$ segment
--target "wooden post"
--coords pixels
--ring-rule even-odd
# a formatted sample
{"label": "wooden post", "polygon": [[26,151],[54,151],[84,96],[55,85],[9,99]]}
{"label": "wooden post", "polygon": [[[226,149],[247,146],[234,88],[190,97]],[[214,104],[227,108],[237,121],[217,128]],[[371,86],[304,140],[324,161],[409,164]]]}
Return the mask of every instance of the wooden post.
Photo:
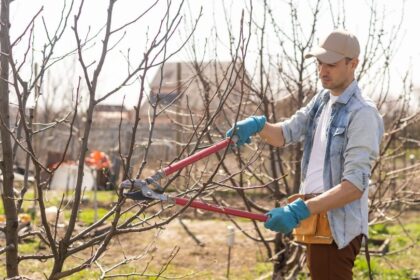
{"label": "wooden post", "polygon": [[[182,93],[181,72],[181,63],[177,61],[177,87],[176,89],[177,93],[177,97],[175,98],[179,98],[180,97],[178,96]],[[181,129],[182,127],[181,125],[177,125],[175,126],[176,130],[176,137],[177,147],[176,152],[177,150],[177,155],[179,155],[182,149],[181,145],[180,144],[182,141]],[[182,123],[181,108],[180,109],[181,105],[180,99],[178,99],[176,103],[175,101],[176,111],[176,120],[178,124]]]}

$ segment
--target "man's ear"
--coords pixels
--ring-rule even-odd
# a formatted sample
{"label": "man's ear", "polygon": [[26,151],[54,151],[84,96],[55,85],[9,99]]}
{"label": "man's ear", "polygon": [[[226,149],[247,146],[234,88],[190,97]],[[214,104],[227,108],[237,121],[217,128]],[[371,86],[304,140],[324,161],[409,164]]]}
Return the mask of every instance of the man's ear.
{"label": "man's ear", "polygon": [[351,65],[353,69],[357,69],[355,68],[358,66],[359,60],[358,58],[354,58],[353,60],[352,58]]}

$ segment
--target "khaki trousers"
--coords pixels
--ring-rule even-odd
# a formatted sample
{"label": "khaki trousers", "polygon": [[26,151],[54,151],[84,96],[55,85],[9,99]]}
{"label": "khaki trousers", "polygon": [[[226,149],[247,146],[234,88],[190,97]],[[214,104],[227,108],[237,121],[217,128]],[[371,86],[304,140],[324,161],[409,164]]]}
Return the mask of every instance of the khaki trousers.
{"label": "khaki trousers", "polygon": [[339,250],[334,241],[332,244],[307,244],[307,263],[312,280],[351,280],[353,276],[352,270],[354,265],[355,258],[359,254],[363,236],[362,234],[354,239],[345,247]]}

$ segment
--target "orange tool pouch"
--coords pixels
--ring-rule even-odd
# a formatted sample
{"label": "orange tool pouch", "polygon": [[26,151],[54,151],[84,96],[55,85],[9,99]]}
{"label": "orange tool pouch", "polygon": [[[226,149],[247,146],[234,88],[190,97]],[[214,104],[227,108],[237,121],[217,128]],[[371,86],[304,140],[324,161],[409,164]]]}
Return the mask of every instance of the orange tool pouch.
{"label": "orange tool pouch", "polygon": [[[327,212],[323,212],[319,214],[312,215],[306,219],[301,221],[300,223],[293,231],[294,240],[299,243],[308,244],[331,244],[333,241],[333,239],[328,221]],[[306,200],[311,198],[315,196],[315,195],[294,194],[288,198],[288,204],[299,198]]]}

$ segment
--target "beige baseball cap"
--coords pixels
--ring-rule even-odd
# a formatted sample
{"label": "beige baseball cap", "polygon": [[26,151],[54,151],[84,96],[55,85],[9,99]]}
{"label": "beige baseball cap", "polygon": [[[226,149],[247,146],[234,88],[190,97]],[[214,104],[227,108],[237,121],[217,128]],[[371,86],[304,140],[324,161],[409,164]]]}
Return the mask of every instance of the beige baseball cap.
{"label": "beige baseball cap", "polygon": [[360,52],[360,46],[357,38],[351,33],[345,30],[337,29],[330,33],[322,42],[319,47],[314,48],[310,52],[305,55],[305,58],[315,57],[319,59],[321,62],[330,64],[335,63],[346,57],[349,58],[355,58],[359,56]]}

